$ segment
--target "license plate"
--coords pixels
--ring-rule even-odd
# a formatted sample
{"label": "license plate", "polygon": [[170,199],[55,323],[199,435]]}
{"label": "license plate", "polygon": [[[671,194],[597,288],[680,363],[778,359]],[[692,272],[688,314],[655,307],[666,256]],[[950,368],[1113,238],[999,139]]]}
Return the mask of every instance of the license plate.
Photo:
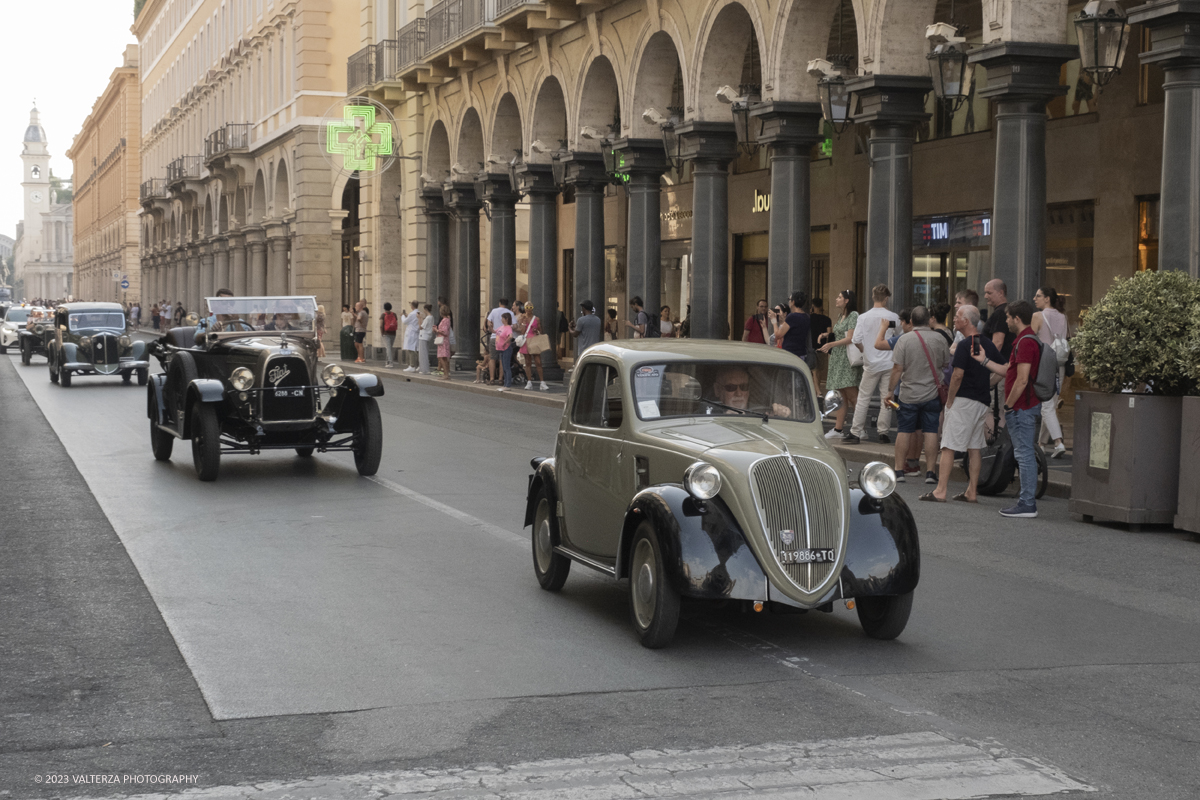
{"label": "license plate", "polygon": [[836,554],[834,549],[800,549],[792,551],[783,551],[779,553],[780,563],[787,564],[830,563],[836,561]]}
{"label": "license plate", "polygon": [[305,389],[275,389],[273,396],[278,398],[281,397],[303,397]]}

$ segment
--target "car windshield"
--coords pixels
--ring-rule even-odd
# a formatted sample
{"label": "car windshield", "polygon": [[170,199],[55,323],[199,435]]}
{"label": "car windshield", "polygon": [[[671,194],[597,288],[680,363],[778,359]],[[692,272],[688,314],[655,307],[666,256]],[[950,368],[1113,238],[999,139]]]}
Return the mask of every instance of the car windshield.
{"label": "car windshield", "polygon": [[632,381],[636,411],[642,420],[672,417],[749,414],[811,423],[815,418],[815,407],[808,382],[800,370],[777,365],[728,362],[708,362],[685,361],[672,363],[644,364],[634,368]]}
{"label": "car windshield", "polygon": [[11,308],[7,313],[5,320],[11,322],[23,322],[27,320],[29,313],[29,309],[21,308]]}
{"label": "car windshield", "polygon": [[93,311],[91,312],[73,312],[68,315],[69,330],[75,331],[103,328],[125,330],[125,319],[123,313],[116,311]]}
{"label": "car windshield", "polygon": [[215,317],[214,332],[265,331],[313,331],[317,311],[315,298],[310,296],[290,297],[217,297],[207,298],[210,317]]}

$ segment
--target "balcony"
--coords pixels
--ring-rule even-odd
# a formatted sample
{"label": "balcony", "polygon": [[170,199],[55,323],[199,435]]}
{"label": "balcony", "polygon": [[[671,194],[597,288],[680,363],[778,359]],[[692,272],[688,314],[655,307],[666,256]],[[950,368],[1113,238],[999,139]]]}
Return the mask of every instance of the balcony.
{"label": "balcony", "polygon": [[143,204],[158,199],[165,199],[168,193],[166,179],[150,179],[142,182],[140,186],[140,200]]}
{"label": "balcony", "polygon": [[211,132],[205,139],[205,150],[204,161],[207,162],[228,152],[249,150],[252,123],[229,123]]}
{"label": "balcony", "polygon": [[397,73],[406,68],[418,63],[424,57],[426,40],[426,18],[419,18],[401,28],[398,32],[397,37],[398,52],[397,59]]}
{"label": "balcony", "polygon": [[202,156],[181,156],[168,164],[166,182],[168,186],[190,179],[198,179],[202,174],[204,167],[204,160]]}
{"label": "balcony", "polygon": [[356,94],[371,85],[374,68],[375,48],[369,45],[350,56],[347,63],[347,90],[350,95]]}
{"label": "balcony", "polygon": [[482,27],[495,19],[497,0],[443,0],[427,12],[426,44],[428,52],[434,52],[457,41],[465,35]]}

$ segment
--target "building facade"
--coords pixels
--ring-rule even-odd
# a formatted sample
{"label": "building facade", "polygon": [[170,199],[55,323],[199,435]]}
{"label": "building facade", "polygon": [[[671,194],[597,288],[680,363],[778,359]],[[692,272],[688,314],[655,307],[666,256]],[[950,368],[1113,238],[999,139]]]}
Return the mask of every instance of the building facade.
{"label": "building facade", "polygon": [[[549,318],[587,298],[627,315],[627,299],[638,294],[652,310],[668,304],[676,321],[689,316],[692,336],[737,337],[757,298],[780,302],[795,288],[827,300],[843,289],[857,289],[860,306],[874,283],[892,286],[895,306],[943,301],[1000,276],[1013,296],[1028,299],[1044,284],[1064,293],[1072,322],[1117,278],[1158,266],[1159,235],[1200,227],[1196,209],[1183,203],[1180,227],[1159,225],[1164,174],[1196,177],[1188,163],[1164,166],[1164,114],[1174,85],[1163,74],[1188,60],[1172,50],[1170,10],[1130,29],[1124,69],[1103,88],[1081,67],[1073,20],[1085,4],[1040,0],[1010,3],[818,0],[667,0],[577,3],[456,0],[409,5],[402,23],[385,3],[362,0],[363,46],[348,64],[350,89],[394,108],[404,152],[423,158],[361,181],[355,234],[361,262],[406,266],[406,273],[375,278],[416,299],[452,298],[460,339],[471,350],[482,311],[501,296],[530,300]],[[931,93],[926,27],[951,22],[972,48],[965,103],[945,103]],[[821,119],[817,80],[806,71],[814,58],[840,65],[851,93],[851,124],[838,134]],[[1198,254],[1188,251],[1169,266],[1194,270]],[[1189,143],[1189,114],[1182,114],[1174,139]]]}
{"label": "building facade", "polygon": [[21,153],[23,176],[21,185],[24,199],[24,217],[18,225],[14,253],[14,283],[22,297],[55,300],[67,298],[72,293],[73,228],[71,202],[60,203],[51,182],[49,144],[35,107],[30,114],[30,120],[24,134]]}
{"label": "building facade", "polygon": [[121,66],[114,70],[104,91],[97,100],[67,154],[74,164],[74,293],[77,299],[132,303],[141,299],[139,195],[140,173],[140,89],[137,45],[128,45]]}
{"label": "building facade", "polygon": [[148,0],[132,27],[140,46],[142,169],[140,193],[143,299],[180,301],[190,310],[200,310],[202,298],[225,286],[240,294],[312,294],[324,305],[333,302],[339,254],[331,255],[331,229],[341,223],[330,215],[342,206],[339,192],[318,141],[319,124],[331,105],[345,96],[345,60],[356,45],[358,6],[350,0]]}

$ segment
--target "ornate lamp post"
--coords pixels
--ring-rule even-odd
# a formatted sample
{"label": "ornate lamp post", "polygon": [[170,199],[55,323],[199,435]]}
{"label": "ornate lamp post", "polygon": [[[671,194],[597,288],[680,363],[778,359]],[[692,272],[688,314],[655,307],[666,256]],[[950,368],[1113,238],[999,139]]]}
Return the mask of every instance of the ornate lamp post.
{"label": "ornate lamp post", "polygon": [[730,86],[726,85],[717,90],[716,94],[719,101],[730,106],[734,124],[738,147],[747,155],[753,155],[758,149],[757,137],[750,132],[750,114],[752,99],[750,93],[740,94]]}
{"label": "ornate lamp post", "polygon": [[951,113],[956,112],[968,96],[969,81],[967,77],[968,55],[965,39],[958,35],[958,30],[953,24],[937,23],[927,28],[926,38],[935,45],[932,51],[927,55],[928,65],[936,97],[946,102]]}
{"label": "ornate lamp post", "polygon": [[840,67],[827,59],[813,59],[807,66],[808,73],[818,79],[818,93],[823,118],[839,136],[851,123],[850,112],[852,93],[847,90],[842,69],[844,62]]}
{"label": "ornate lamp post", "polygon": [[1112,76],[1119,73],[1128,43],[1128,22],[1125,10],[1114,0],[1091,0],[1074,20],[1079,47],[1082,68],[1091,75],[1094,82],[1100,86],[1106,85]]}

